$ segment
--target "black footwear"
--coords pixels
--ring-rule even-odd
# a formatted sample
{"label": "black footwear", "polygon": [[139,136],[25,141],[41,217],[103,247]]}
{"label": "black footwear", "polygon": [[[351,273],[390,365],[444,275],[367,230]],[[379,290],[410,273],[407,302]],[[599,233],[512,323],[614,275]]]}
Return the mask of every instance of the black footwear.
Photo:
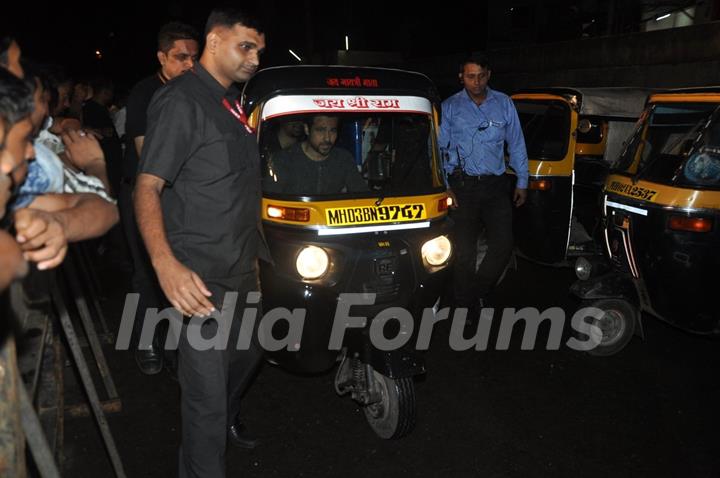
{"label": "black footwear", "polygon": [[466,319],[465,326],[474,328],[477,327],[482,310],[485,306],[485,302],[483,298],[479,298],[469,307]]}
{"label": "black footwear", "polygon": [[258,444],[258,439],[250,434],[244,424],[240,421],[239,417],[236,416],[228,430],[228,442],[237,447],[248,449],[254,449]]}
{"label": "black footwear", "polygon": [[149,375],[154,375],[160,373],[163,368],[163,355],[162,351],[152,345],[149,349],[141,350],[139,349],[135,351],[135,360],[142,373]]}

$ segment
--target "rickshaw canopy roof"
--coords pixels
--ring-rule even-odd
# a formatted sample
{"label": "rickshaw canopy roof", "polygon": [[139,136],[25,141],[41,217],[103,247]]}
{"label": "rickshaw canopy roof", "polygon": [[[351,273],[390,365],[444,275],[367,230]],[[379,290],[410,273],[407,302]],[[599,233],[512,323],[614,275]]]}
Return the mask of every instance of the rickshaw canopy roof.
{"label": "rickshaw canopy roof", "polygon": [[623,87],[592,87],[584,88],[551,87],[547,88],[524,89],[514,94],[549,94],[561,96],[574,103],[576,109],[580,115],[625,118],[638,118],[645,106],[648,96],[655,90],[643,88]]}
{"label": "rickshaw canopy roof", "polygon": [[325,95],[390,95],[417,96],[425,98],[435,105],[439,105],[440,98],[434,85],[428,77],[420,73],[394,69],[367,67],[302,65],[304,66],[286,66],[263,69],[247,82],[243,91],[243,101],[246,111],[251,112],[257,103],[278,95],[321,93]]}

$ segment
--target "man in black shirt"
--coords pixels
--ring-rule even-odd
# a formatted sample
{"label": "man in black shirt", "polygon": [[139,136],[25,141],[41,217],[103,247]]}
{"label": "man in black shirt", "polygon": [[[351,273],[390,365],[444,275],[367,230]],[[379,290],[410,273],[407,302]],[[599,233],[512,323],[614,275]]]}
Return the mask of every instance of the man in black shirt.
{"label": "man in black shirt", "polygon": [[166,303],[139,233],[135,219],[132,203],[132,191],[137,171],[139,153],[142,149],[147,123],[146,119],[148,106],[155,92],[168,81],[183,74],[193,66],[198,54],[198,34],[191,26],[177,22],[172,22],[163,26],[158,33],[158,47],[157,56],[161,67],[156,73],[139,82],[132,90],[128,98],[126,126],[126,149],[122,172],[123,180],[120,188],[119,203],[122,224],[133,264],[133,271],[131,281],[131,291],[139,294],[139,298],[133,335],[133,347],[137,347],[135,354],[136,361],[141,371],[149,375],[159,373],[163,366],[163,356],[159,342],[160,335],[156,336],[152,344],[140,348],[139,341],[146,311],[150,307],[163,308]]}
{"label": "man in black shirt", "polygon": [[171,22],[162,26],[158,34],[158,46],[157,57],[161,67],[156,73],[139,82],[132,90],[128,98],[126,131],[127,143],[126,148],[133,153],[126,157],[123,172],[125,178],[134,179],[137,172],[137,160],[141,151],[146,129],[147,108],[156,90],[168,81],[183,74],[192,68],[199,51],[198,34],[194,28],[186,24],[178,22]]}
{"label": "man in black shirt", "polygon": [[307,139],[275,154],[272,160],[273,178],[266,177],[264,187],[266,191],[300,195],[333,194],[344,192],[360,192],[368,189],[355,164],[352,155],[344,149],[335,147],[338,136],[339,117],[335,116],[316,115],[309,118],[305,126]]}
{"label": "man in black shirt", "polygon": [[269,157],[282,150],[287,149],[304,139],[304,122],[290,118],[291,119],[279,118],[277,126],[271,132],[264,142],[264,151],[267,157]]}
{"label": "man in black shirt", "polygon": [[[234,83],[247,81],[256,71],[265,43],[264,35],[253,19],[235,9],[222,9],[211,12],[206,25],[206,47],[194,70],[179,77],[157,92],[148,110],[148,128],[142,151],[134,198],[138,224],[164,294],[173,306],[185,316],[196,316],[189,322],[183,321],[180,337],[178,378],[181,386],[182,441],[179,464],[179,477],[225,477],[226,438],[237,436],[239,401],[262,357],[255,335],[249,345],[236,346],[246,301],[253,302],[251,292],[258,290],[257,258],[271,260],[261,229],[260,216],[261,195],[258,146],[238,102],[239,89]],[[207,348],[193,346],[193,338],[198,335],[227,339],[227,346]],[[218,314],[229,292],[236,292],[238,305],[232,318]],[[213,316],[198,325],[198,317]]]}

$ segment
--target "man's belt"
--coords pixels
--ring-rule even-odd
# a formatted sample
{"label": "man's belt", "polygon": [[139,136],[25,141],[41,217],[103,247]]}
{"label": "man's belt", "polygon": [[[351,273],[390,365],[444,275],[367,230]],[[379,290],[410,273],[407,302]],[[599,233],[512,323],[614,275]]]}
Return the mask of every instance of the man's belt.
{"label": "man's belt", "polygon": [[478,183],[489,180],[497,178],[502,177],[502,175],[487,174],[479,175],[470,175],[463,171],[456,171],[448,176],[448,179],[451,184],[454,183],[466,184],[471,183]]}
{"label": "man's belt", "polygon": [[470,182],[474,182],[472,181],[478,182],[495,178],[499,177],[499,176],[492,174],[475,175],[471,175],[464,173],[463,172],[462,177],[463,181]]}

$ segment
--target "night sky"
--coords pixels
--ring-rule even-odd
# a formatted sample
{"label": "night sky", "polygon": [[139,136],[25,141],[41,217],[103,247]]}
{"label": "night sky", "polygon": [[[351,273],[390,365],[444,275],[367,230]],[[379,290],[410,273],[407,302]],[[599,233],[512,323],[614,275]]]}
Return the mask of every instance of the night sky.
{"label": "night sky", "polygon": [[[406,59],[485,49],[487,26],[487,4],[486,0],[470,3],[456,2],[454,7],[439,12],[437,8],[418,8],[419,2],[366,1],[362,2],[294,1],[265,0],[246,8],[241,2],[234,5],[256,12],[264,22],[268,47],[261,66],[296,63],[287,51],[290,47],[308,63],[324,63],[330,61],[335,51],[343,49],[345,34],[350,35],[350,50],[400,51]],[[214,3],[182,0],[136,3],[67,2],[48,5],[26,4],[12,15],[2,14],[0,22],[3,34],[8,32],[19,39],[25,57],[42,62],[64,66],[74,77],[88,77],[100,74],[112,77],[122,87],[126,88],[156,69],[156,32],[165,21],[178,20],[191,24],[202,32],[206,18]],[[95,50],[102,52],[102,59],[96,58]]]}

